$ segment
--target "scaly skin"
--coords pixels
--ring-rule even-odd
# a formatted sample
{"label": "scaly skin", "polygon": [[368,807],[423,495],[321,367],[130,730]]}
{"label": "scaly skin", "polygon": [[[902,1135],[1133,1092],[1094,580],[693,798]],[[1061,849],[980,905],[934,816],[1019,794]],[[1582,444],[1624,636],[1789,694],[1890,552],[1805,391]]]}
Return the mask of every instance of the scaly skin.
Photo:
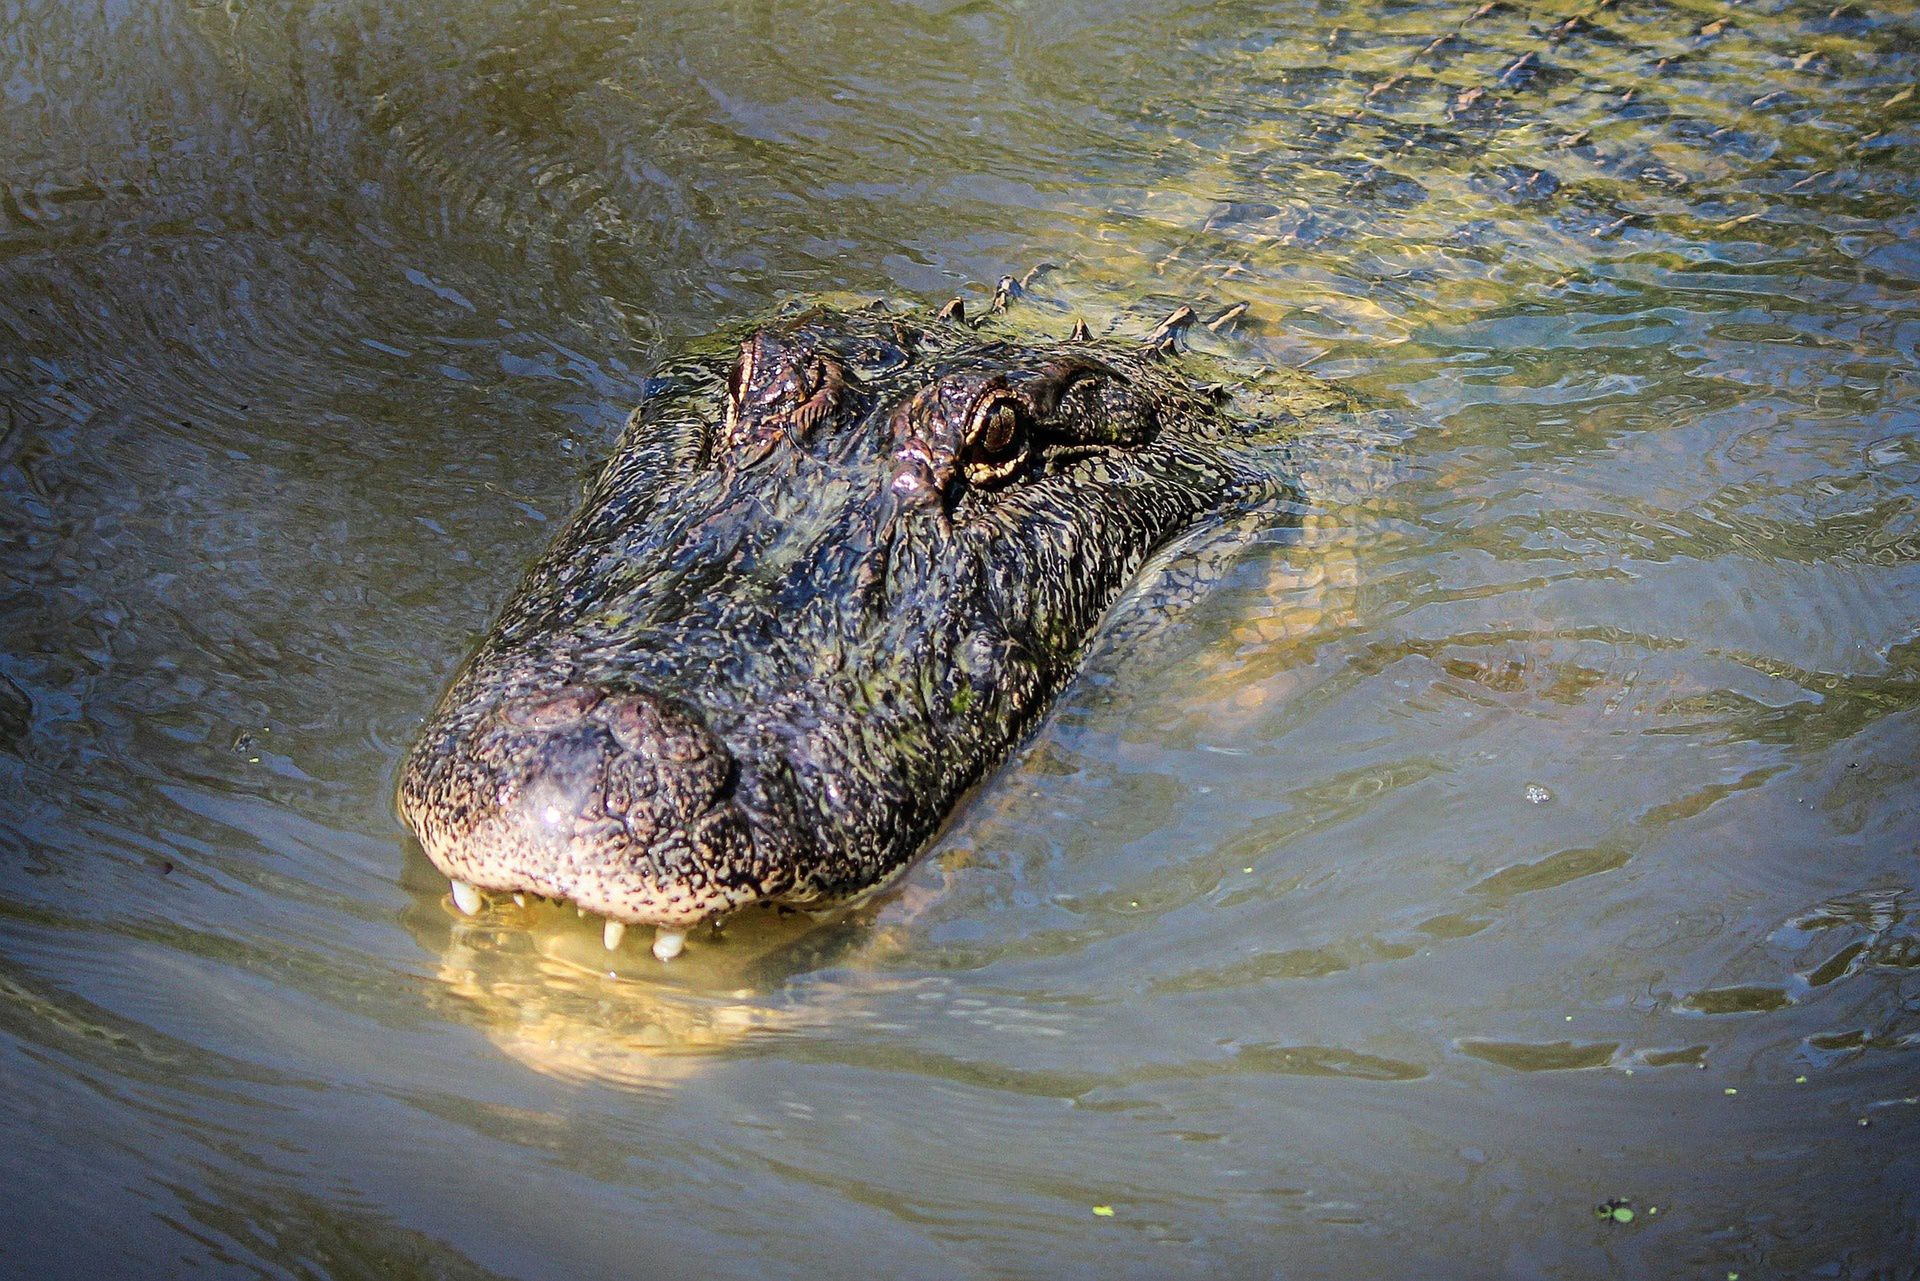
{"label": "scaly skin", "polygon": [[881,310],[810,309],[775,319],[729,350],[689,356],[663,371],[663,390],[638,411],[578,513],[527,577],[448,691],[402,765],[398,809],[440,871],[479,889],[554,896],[615,921],[681,930],[759,900],[815,909],[859,898],[905,866],[964,790],[1007,753],[1068,677],[1108,608],[1149,557],[1182,535],[1255,510],[1281,514],[1288,487],[1280,447],[1298,417],[1341,407],[1338,395],[1308,378],[1267,375],[1251,417],[1225,391],[1193,381],[1163,333],[1145,346],[1019,337],[998,317],[975,329],[956,317],[910,323]]}

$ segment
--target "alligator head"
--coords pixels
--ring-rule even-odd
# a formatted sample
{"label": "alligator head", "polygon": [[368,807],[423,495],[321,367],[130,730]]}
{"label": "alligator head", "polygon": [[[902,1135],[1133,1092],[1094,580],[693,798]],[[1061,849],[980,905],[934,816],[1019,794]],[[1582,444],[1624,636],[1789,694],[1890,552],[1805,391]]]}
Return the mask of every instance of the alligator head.
{"label": "alligator head", "polygon": [[401,768],[398,810],[469,911],[484,890],[556,897],[608,918],[609,947],[627,922],[660,926],[655,951],[671,956],[685,928],[758,900],[815,909],[856,899],[903,868],[967,787],[1006,754],[1069,675],[1108,608],[1148,558],[1177,537],[1232,510],[1276,502],[1286,491],[1269,424],[1235,413],[1225,393],[1189,378],[1165,337],[1143,344],[1018,338],[956,317],[909,323],[881,310],[811,309],[757,328],[735,347],[687,357],[665,370],[575,516],[526,578],[432,715]]}

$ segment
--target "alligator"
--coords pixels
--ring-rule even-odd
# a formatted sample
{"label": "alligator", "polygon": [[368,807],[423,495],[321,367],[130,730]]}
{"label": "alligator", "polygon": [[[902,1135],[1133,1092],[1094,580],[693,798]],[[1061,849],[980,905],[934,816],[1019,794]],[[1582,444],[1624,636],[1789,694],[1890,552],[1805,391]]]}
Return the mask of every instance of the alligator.
{"label": "alligator", "polygon": [[697,345],[661,369],[576,514],[526,576],[435,709],[401,764],[396,807],[465,914],[483,911],[489,894],[558,899],[604,919],[605,946],[617,949],[628,925],[652,925],[658,958],[678,955],[689,929],[755,903],[816,912],[863,900],[909,864],[966,790],[1008,755],[1072,675],[1115,602],[1165,550],[1225,530],[1298,519],[1288,452],[1301,424],[1351,406],[1342,392],[1305,374],[1268,370],[1254,382],[1218,378],[1182,341],[1195,313],[1184,306],[1144,338],[1042,333],[1009,320],[1020,285],[1004,278],[988,313],[971,323],[958,299],[933,317],[870,306],[792,306],[762,324]]}

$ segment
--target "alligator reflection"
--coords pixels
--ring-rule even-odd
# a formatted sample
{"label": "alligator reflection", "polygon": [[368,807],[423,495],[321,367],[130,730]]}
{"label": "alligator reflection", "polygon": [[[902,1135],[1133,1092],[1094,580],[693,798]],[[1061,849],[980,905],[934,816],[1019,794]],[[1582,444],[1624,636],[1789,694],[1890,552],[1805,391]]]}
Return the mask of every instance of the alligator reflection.
{"label": "alligator reflection", "polygon": [[888,924],[901,909],[871,906],[823,919],[768,909],[743,912],[719,931],[703,931],[672,964],[661,963],[638,941],[611,953],[603,945],[598,921],[580,920],[570,906],[534,901],[521,905],[504,898],[476,917],[465,917],[443,900],[412,912],[410,926],[420,944],[440,957],[435,1005],[454,1020],[474,1024],[506,1055],[543,1074],[574,1081],[596,1081],[634,1088],[657,1088],[693,1077],[717,1054],[753,1052],[753,1045],[813,1025],[843,1019],[872,985],[824,977],[822,972],[893,949],[895,934]]}

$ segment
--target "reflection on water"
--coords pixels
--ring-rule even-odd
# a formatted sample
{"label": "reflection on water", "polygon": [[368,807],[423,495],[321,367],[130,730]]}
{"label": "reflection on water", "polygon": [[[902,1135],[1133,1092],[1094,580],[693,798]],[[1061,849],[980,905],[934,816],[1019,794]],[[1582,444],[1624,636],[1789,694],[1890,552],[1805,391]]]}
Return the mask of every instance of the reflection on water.
{"label": "reflection on water", "polygon": [[853,948],[884,945],[886,932],[875,933],[871,919],[845,918],[826,924],[799,914],[778,918],[757,910],[725,931],[701,931],[689,950],[665,968],[641,945],[608,952],[596,924],[580,923],[574,909],[548,903],[500,901],[474,919],[449,908],[413,916],[421,945],[439,954],[437,1005],[449,1016],[481,1029],[501,1051],[534,1069],[563,1079],[612,1082],[629,1088],[665,1087],[694,1076],[710,1056],[779,1051],[765,1043],[804,1024],[824,1025],[862,1015],[850,1002],[873,977],[861,974],[851,987],[810,978]]}
{"label": "reflection on water", "polygon": [[[1916,851],[1920,851],[1920,389],[1913,16],[1829,1],[1211,5],[426,3],[21,4],[0,12],[0,1178],[0,1271],[483,1276],[812,1274],[861,1260],[898,1275],[1883,1275],[1915,1257]],[[461,922],[386,810],[392,765],[441,683],[565,512],[664,351],[794,293],[846,290],[926,305],[1044,259],[1049,306],[1125,332],[1185,301],[1250,304],[1219,357],[1338,378],[1377,409],[1302,440],[1303,518],[1229,567],[1214,594],[1151,645],[1120,625],[1039,735],[971,801],[892,897],[836,922],[756,914],[665,969],[543,906]]]}

